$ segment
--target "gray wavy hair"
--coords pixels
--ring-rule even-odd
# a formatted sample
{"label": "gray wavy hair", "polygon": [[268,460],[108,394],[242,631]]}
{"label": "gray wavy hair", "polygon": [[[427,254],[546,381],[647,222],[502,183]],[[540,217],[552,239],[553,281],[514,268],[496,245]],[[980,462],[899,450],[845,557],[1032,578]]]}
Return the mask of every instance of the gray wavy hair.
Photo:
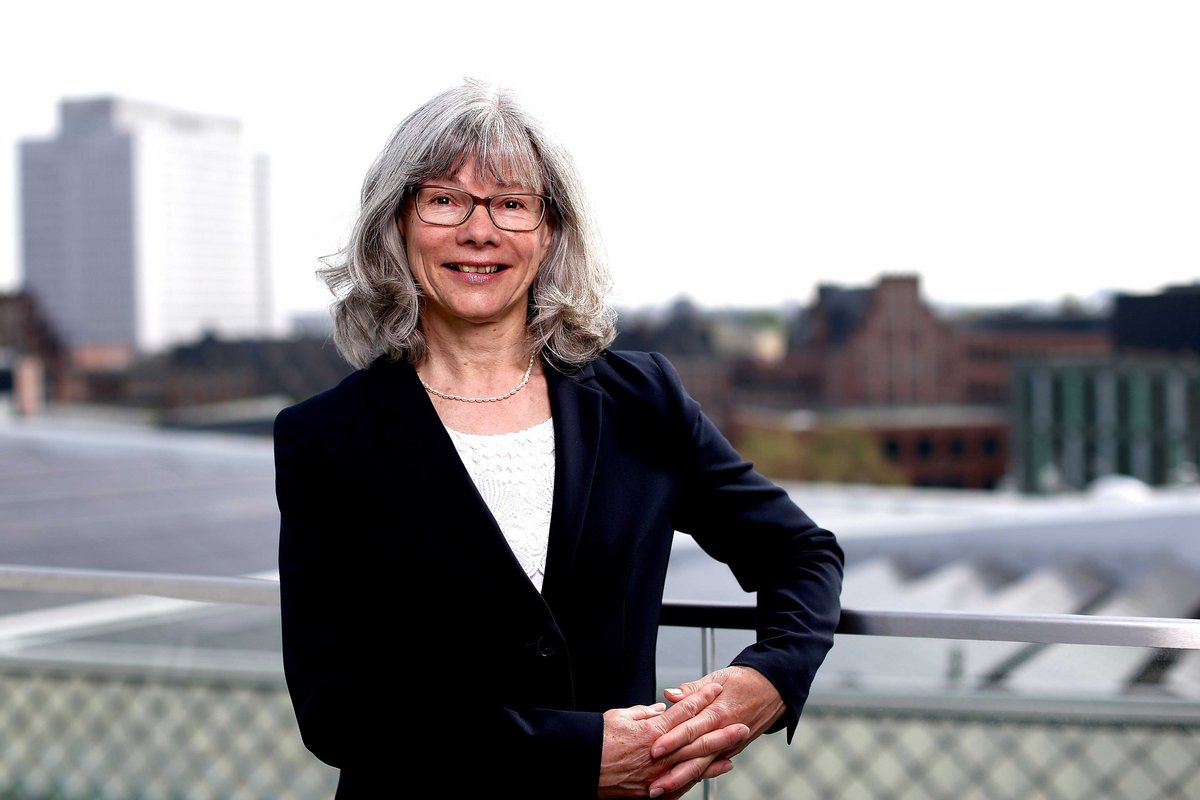
{"label": "gray wavy hair", "polygon": [[523,184],[550,197],[547,213],[552,229],[551,247],[531,286],[527,327],[531,335],[533,352],[544,351],[563,367],[577,366],[596,357],[615,337],[615,312],[609,304],[610,278],[581,183],[570,155],[517,103],[510,91],[470,79],[433,97],[400,123],[364,178],[359,214],[346,247],[323,261],[318,274],[333,294],[334,341],[343,358],[361,369],[380,356],[418,363],[425,357],[427,344],[419,325],[422,293],[412,274],[396,220],[414,184],[454,174],[468,159],[475,159],[476,169],[500,182]]}

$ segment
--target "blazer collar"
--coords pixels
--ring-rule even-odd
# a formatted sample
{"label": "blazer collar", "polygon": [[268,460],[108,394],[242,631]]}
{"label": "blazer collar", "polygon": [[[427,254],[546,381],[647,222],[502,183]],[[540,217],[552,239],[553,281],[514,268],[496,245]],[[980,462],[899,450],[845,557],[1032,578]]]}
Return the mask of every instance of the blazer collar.
{"label": "blazer collar", "polygon": [[555,438],[555,480],[547,564],[542,592],[551,604],[558,593],[566,590],[586,515],[600,446],[601,426],[602,392],[596,385],[591,364],[586,364],[568,375],[548,363],[545,370],[552,409]]}
{"label": "blazer collar", "polygon": [[523,574],[499,527],[471,478],[442,422],[410,363],[381,359],[372,363],[367,372],[372,429],[379,432],[377,462],[386,468],[385,484],[406,488],[402,496],[422,502],[438,504],[447,528],[458,532],[458,546],[465,553],[493,564],[511,562],[511,569]]}
{"label": "blazer collar", "polygon": [[[549,602],[567,586],[586,516],[600,445],[603,392],[597,386],[590,363],[566,374],[547,362],[545,370],[552,411],[555,440],[555,477],[546,570],[541,594]],[[474,486],[446,430],[410,364],[377,359],[368,369],[372,411],[382,423],[381,443],[393,448],[397,460],[405,464],[396,478],[428,487],[428,498],[442,495],[447,485],[461,486],[474,501],[468,508],[487,520],[487,526],[475,526],[487,533],[484,538],[500,544],[515,568],[520,570],[489,510]],[[417,454],[405,459],[404,454]]]}

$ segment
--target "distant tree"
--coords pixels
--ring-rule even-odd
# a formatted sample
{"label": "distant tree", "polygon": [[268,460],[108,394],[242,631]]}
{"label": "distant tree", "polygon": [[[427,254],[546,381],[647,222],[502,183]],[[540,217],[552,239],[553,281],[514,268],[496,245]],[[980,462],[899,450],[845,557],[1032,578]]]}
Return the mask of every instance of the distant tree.
{"label": "distant tree", "polygon": [[779,430],[751,429],[738,438],[739,449],[743,457],[753,462],[758,470],[769,477],[779,480],[894,485],[906,484],[904,474],[886,459],[874,437],[869,433],[857,428],[834,426],[800,434]]}
{"label": "distant tree", "polygon": [[780,311],[772,309],[753,309],[744,313],[742,317],[748,326],[760,329],[777,330],[783,329],[788,322]]}
{"label": "distant tree", "polygon": [[679,297],[667,310],[661,319],[636,315],[618,315],[617,336],[612,349],[623,349],[657,351],[672,356],[695,356],[712,355],[713,349],[711,330],[712,322],[705,313],[686,297]]}
{"label": "distant tree", "polygon": [[690,299],[684,297],[676,300],[672,305],[665,319],[657,332],[663,353],[685,355],[711,355],[712,347],[710,330],[711,322]]}
{"label": "distant tree", "polygon": [[799,480],[803,461],[799,451],[799,440],[797,436],[788,432],[755,428],[744,431],[737,439],[736,445],[743,458],[751,461],[759,472],[768,477],[779,480]]}

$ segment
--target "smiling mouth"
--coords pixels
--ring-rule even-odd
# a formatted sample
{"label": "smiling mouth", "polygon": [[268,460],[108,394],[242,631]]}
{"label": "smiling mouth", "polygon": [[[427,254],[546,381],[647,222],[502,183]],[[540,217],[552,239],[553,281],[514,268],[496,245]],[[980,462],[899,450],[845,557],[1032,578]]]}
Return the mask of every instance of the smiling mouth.
{"label": "smiling mouth", "polygon": [[493,274],[507,268],[501,265],[471,265],[451,263],[444,265],[451,269],[460,272],[474,274]]}

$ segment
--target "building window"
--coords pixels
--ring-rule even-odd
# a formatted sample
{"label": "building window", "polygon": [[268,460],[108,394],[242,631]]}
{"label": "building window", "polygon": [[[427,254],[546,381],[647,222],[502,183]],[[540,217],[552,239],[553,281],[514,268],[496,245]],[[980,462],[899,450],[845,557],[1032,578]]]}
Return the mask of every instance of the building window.
{"label": "building window", "polygon": [[948,443],[948,450],[951,457],[956,460],[961,459],[964,453],[965,448],[963,439],[959,436],[953,436]]}

